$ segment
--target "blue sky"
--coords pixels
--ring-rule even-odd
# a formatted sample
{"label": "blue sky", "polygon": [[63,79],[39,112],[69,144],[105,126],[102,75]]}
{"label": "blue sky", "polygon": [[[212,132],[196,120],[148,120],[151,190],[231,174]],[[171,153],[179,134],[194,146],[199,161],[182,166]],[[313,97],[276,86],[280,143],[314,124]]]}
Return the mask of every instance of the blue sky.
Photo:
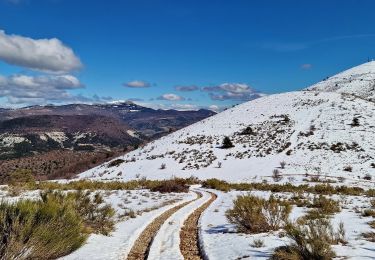
{"label": "blue sky", "polygon": [[[368,57],[375,57],[375,22],[374,18],[375,2],[370,0],[355,1],[351,0],[280,1],[276,0],[251,1],[231,0],[224,1],[194,0],[185,1],[167,0],[118,0],[96,1],[58,0],[0,0],[0,64],[0,106],[18,106],[41,103],[76,102],[105,102],[111,100],[139,99],[141,103],[156,107],[187,108],[216,106],[222,107],[243,102],[258,96],[258,92],[267,94],[298,90],[342,70],[366,61]],[[52,42],[52,38],[58,39],[58,43]]]}

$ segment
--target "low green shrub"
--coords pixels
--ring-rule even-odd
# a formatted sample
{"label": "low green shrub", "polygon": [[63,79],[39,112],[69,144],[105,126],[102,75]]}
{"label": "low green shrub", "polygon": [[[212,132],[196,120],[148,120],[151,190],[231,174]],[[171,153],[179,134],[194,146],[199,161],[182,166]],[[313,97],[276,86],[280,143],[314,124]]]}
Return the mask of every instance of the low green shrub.
{"label": "low green shrub", "polygon": [[150,188],[151,191],[156,192],[166,193],[177,192],[175,193],[187,192],[189,191],[189,187],[184,179],[175,178],[175,179],[161,181],[156,184],[155,186]]}
{"label": "low green shrub", "polygon": [[273,230],[277,230],[285,225],[291,210],[291,206],[287,204],[283,203],[283,205],[272,196],[267,200],[251,195],[244,195],[242,196],[238,196],[234,201],[234,206],[226,212],[226,216],[230,223],[235,224],[239,232],[252,233],[258,233],[267,232]]}
{"label": "low green shrub", "polygon": [[275,250],[271,258],[273,260],[288,260],[292,259],[301,260],[329,260],[336,256],[331,247],[331,245],[336,243],[336,239],[333,233],[332,227],[330,223],[327,219],[317,219],[308,221],[305,225],[301,225],[294,223],[287,224],[285,230],[287,235],[293,242],[289,245],[280,247]]}
{"label": "low green shrub", "polygon": [[310,206],[308,207],[317,208],[319,213],[326,215],[330,215],[341,211],[341,209],[339,203],[339,202],[321,195],[319,196],[314,198],[312,204],[308,205]]}
{"label": "low green shrub", "polygon": [[212,189],[220,190],[226,192],[227,192],[231,189],[231,185],[225,181],[217,179],[207,179],[209,180],[205,180],[202,184],[202,187]]}
{"label": "low green shrub", "polygon": [[56,258],[67,254],[75,250],[81,246],[86,239],[87,235],[84,231],[84,226],[78,213],[70,202],[66,202],[50,197],[43,201],[20,201],[14,204],[0,203],[0,236],[2,242],[0,246],[0,259],[47,259]]}
{"label": "low green shrub", "polygon": [[3,202],[0,203],[0,239],[2,242],[0,245],[0,259],[53,259],[66,255],[80,247],[85,241],[89,233],[99,233],[107,235],[113,230],[114,224],[112,217],[114,216],[114,211],[110,206],[103,204],[103,199],[98,193],[92,196],[89,192],[71,192],[66,194],[61,192],[46,192],[41,194],[41,199],[36,201],[28,200],[23,200],[12,204]]}

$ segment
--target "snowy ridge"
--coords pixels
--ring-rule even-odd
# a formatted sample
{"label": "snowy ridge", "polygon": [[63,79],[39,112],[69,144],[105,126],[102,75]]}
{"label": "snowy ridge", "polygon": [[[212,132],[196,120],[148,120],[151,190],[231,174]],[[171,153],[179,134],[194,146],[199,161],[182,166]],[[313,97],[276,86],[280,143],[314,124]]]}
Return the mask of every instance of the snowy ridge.
{"label": "snowy ridge", "polygon": [[[373,174],[374,170],[370,164],[374,162],[375,148],[368,140],[375,139],[375,103],[353,96],[330,92],[300,91],[273,95],[261,98],[242,104],[168,135],[121,157],[124,162],[117,167],[108,167],[104,164],[80,174],[79,178],[128,180],[143,177],[150,179],[167,179],[174,176],[185,177],[195,176],[202,179],[217,178],[235,182],[261,181],[271,177],[273,170],[280,167],[280,161],[286,161],[285,169],[279,169],[283,175],[302,180],[305,174],[312,174],[353,179],[363,178],[367,174]],[[228,149],[222,149],[221,144],[224,136],[229,136],[235,147]],[[253,134],[241,134],[248,126],[252,129]],[[343,169],[348,166],[352,167],[351,172]],[[162,164],[166,165],[165,169],[160,169]],[[122,171],[122,176],[117,175]],[[359,124],[353,125],[353,121]]]}
{"label": "snowy ridge", "polygon": [[375,61],[371,61],[350,69],[328,78],[322,81],[307,88],[307,90],[322,91],[326,91],[344,93],[353,94],[360,97],[368,100],[375,101]]}

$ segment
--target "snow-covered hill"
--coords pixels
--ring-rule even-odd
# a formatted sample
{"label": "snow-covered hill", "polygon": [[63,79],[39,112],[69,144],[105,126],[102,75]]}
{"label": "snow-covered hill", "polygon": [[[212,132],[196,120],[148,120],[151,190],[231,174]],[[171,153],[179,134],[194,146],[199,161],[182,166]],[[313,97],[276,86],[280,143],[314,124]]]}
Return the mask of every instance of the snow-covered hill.
{"label": "snow-covered hill", "polygon": [[333,76],[326,79],[307,88],[308,90],[323,91],[328,91],[353,94],[359,97],[369,100],[375,101],[375,61],[371,61],[352,68]]}
{"label": "snow-covered hill", "polygon": [[[374,176],[375,148],[372,142],[375,138],[375,103],[351,95],[329,92],[301,91],[267,96],[240,105],[175,132],[119,158],[119,165],[110,167],[104,164],[81,174],[78,178],[109,179],[127,180],[144,177],[151,179],[165,179],[173,176],[186,177],[193,175],[202,179],[214,177],[230,181],[261,181],[265,179],[272,181],[273,170],[278,169],[287,181],[301,180],[305,174],[312,174],[361,179],[369,174]],[[221,149],[222,141],[225,136],[229,136],[234,145],[233,149]],[[287,162],[284,170],[279,163],[283,161]]]}

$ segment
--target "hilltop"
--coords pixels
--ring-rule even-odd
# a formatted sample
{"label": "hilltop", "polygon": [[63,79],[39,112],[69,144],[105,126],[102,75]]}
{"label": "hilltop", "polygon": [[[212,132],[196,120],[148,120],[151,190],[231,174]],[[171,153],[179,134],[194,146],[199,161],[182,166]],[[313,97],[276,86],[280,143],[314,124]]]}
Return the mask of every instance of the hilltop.
{"label": "hilltop", "polygon": [[[271,181],[275,170],[288,177],[283,180],[292,182],[300,181],[308,175],[337,178],[343,177],[353,181],[371,178],[375,171],[375,148],[368,140],[375,139],[375,104],[369,100],[373,93],[371,88],[355,85],[362,97],[344,92],[344,87],[333,91],[328,83],[349,73],[358,82],[373,82],[375,75],[363,69],[373,68],[375,63],[371,62],[354,68],[315,85],[308,90],[267,96],[242,104],[156,140],[117,159],[118,166],[109,167],[107,163],[80,174],[79,178],[128,180],[143,177],[150,179],[165,179],[173,176],[182,177],[196,176],[201,179],[216,178],[234,182],[251,181],[259,182],[265,179]],[[234,147],[226,149],[221,148],[225,136],[229,137]]]}

